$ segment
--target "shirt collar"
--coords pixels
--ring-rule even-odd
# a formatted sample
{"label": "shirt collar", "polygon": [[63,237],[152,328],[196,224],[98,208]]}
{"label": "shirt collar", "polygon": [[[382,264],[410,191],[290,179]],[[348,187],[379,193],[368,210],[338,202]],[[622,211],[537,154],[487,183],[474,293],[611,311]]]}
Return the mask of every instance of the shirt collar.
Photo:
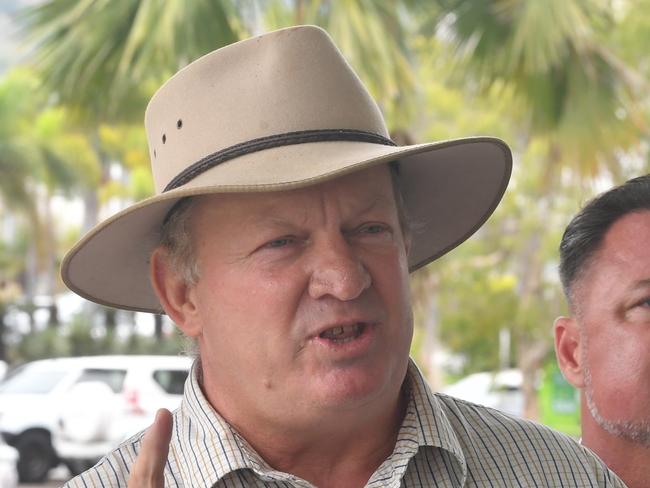
{"label": "shirt collar", "polygon": [[[226,475],[239,469],[250,469],[264,479],[278,481],[280,473],[274,471],[244,439],[212,407],[203,393],[200,384],[200,364],[198,359],[193,365],[185,385],[184,397],[179,412],[175,418],[173,442],[170,447],[179,463],[179,473],[189,486],[210,488]],[[467,467],[460,443],[439,401],[430,389],[415,363],[410,358],[405,383],[410,398],[393,453],[372,477],[402,475],[407,463],[397,462],[401,459],[409,459],[422,447],[439,448],[450,452],[456,460],[463,482],[467,474]],[[402,473],[395,473],[395,466],[403,466]]]}
{"label": "shirt collar", "polygon": [[192,366],[184,387],[184,395],[179,412],[175,419],[173,441],[170,448],[179,450],[173,454],[179,462],[179,471],[187,486],[198,487],[211,487],[221,478],[231,472],[245,468],[252,468],[248,455],[235,431],[212,407],[205,396],[200,385],[201,366],[198,358]]}
{"label": "shirt collar", "polygon": [[468,468],[461,444],[447,415],[453,415],[453,412],[449,412],[442,406],[440,401],[430,388],[414,361],[409,357],[407,380],[411,396],[398,439],[412,437],[420,447],[427,446],[448,451],[456,461],[456,469],[461,480],[461,486],[464,486]]}

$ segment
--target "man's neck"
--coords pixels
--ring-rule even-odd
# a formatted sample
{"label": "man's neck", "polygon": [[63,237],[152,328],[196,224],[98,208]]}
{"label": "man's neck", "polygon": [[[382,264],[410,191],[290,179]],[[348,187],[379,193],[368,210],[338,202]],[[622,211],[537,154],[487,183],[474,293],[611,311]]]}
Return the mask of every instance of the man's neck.
{"label": "man's neck", "polygon": [[301,430],[300,436],[287,435],[286,431],[276,436],[261,437],[252,432],[239,431],[270,466],[279,471],[293,474],[312,483],[320,488],[336,487],[351,488],[363,487],[371,476],[391,454],[395,446],[398,434],[406,409],[408,399],[407,395],[399,395],[392,408],[377,414],[366,411],[361,418],[348,415],[340,415],[335,419],[325,419],[310,433]]}
{"label": "man's neck", "polygon": [[610,434],[597,425],[583,425],[583,432],[582,443],[593,451],[604,461],[606,465],[624,481],[629,488],[647,488],[650,477],[650,448],[638,443]]}
{"label": "man's neck", "polygon": [[[204,373],[199,369],[199,380],[208,400],[219,413],[253,448],[269,466],[278,471],[295,475],[321,488],[335,487],[344,488],[363,487],[375,471],[392,454],[406,410],[410,394],[408,379],[395,391],[384,392],[385,398],[377,398],[357,408],[322,412],[317,421],[301,422],[293,414],[285,412],[282,416],[284,423],[279,423],[269,417],[256,419],[252,411],[244,412],[245,408],[236,408],[232,405],[219,405],[219,401],[229,400],[229,395],[218,395],[203,384]],[[238,412],[233,416],[227,412]]]}

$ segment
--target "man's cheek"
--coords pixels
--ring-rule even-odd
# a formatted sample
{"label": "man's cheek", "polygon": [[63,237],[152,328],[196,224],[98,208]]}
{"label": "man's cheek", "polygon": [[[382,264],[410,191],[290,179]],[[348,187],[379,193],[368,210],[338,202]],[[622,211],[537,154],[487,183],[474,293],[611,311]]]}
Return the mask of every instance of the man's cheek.
{"label": "man's cheek", "polygon": [[610,354],[607,360],[592,363],[591,374],[591,380],[592,394],[595,402],[604,416],[613,420],[619,419],[624,420],[635,414],[636,406],[635,398],[639,398],[640,386],[646,381],[642,363],[636,355],[631,355],[626,357]]}

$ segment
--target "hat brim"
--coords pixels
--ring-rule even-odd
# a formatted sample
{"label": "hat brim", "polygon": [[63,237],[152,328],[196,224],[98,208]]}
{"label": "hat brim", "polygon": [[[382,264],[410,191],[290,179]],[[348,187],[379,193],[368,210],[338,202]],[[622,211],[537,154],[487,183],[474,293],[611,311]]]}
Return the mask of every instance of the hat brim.
{"label": "hat brim", "polygon": [[506,189],[512,166],[511,151],[504,142],[495,138],[478,137],[400,147],[354,142],[322,142],[280,147],[244,156],[217,166],[203,173],[183,187],[143,200],[99,224],[84,236],[66,255],[62,264],[62,279],[69,288],[85,298],[104,305],[129,310],[157,313],[163,312],[149,280],[149,258],[153,249],[158,245],[161,225],[172,206],[180,199],[188,196],[216,193],[279,191],[308,186],[368,167],[396,160],[400,160],[400,184],[408,217],[415,223],[409,257],[409,270],[418,269],[449,251],[472,235],[494,211]]}

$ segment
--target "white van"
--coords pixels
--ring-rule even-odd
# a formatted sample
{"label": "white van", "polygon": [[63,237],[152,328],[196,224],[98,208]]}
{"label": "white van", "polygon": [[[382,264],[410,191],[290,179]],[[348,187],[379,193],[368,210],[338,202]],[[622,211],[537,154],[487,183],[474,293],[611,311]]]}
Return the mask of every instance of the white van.
{"label": "white van", "polygon": [[74,474],[93,464],[122,440],[150,424],[158,407],[173,409],[180,404],[185,380],[192,362],[189,357],[163,356],[96,356],[90,357],[64,358],[36,361],[24,365],[11,373],[0,385],[0,432],[8,444],[19,451],[18,470],[22,482],[37,482],[45,480],[49,470],[62,460]]}
{"label": "white van", "polygon": [[18,452],[13,448],[4,443],[2,437],[0,437],[0,488],[16,488],[18,484],[17,464],[18,456]]}

